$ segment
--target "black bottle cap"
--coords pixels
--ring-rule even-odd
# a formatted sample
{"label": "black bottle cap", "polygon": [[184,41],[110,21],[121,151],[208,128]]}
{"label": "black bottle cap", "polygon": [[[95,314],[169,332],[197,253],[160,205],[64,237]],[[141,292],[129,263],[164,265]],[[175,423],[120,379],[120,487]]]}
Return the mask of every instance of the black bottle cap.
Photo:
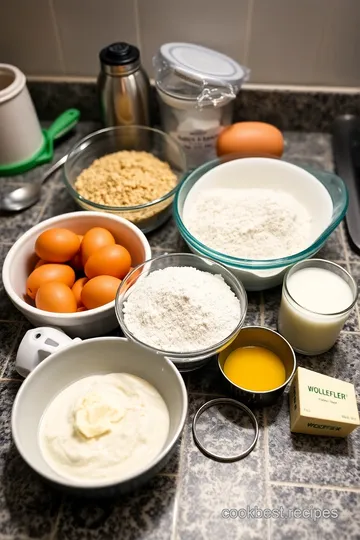
{"label": "black bottle cap", "polygon": [[119,43],[114,43],[106,47],[101,50],[99,55],[101,63],[105,65],[120,66],[129,64],[135,62],[139,60],[140,54],[138,48],[134,46],[124,42],[117,42]]}

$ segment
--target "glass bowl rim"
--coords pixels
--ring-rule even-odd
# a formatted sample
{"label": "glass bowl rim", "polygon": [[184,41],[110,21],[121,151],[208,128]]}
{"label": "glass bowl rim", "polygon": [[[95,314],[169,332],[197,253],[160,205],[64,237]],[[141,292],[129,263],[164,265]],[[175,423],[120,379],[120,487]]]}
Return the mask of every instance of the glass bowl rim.
{"label": "glass bowl rim", "polygon": [[[303,167],[293,164],[290,161],[280,160],[284,162],[300,168],[313,175],[317,181],[321,183],[327,191],[330,197],[331,196],[328,190],[320,180],[310,171],[329,174],[337,178],[342,185],[343,195],[342,209],[336,219],[333,219],[334,213],[331,221],[324,231],[318,236],[312,244],[303,250],[289,256],[275,259],[258,259],[258,260],[238,258],[215,250],[207,246],[192,235],[185,225],[179,211],[179,199],[183,188],[190,180],[194,173],[200,174],[205,169],[204,173],[199,176],[198,181],[203,174],[221,164],[220,158],[216,158],[192,170],[181,182],[175,195],[173,206],[175,223],[182,237],[203,256],[225,265],[238,269],[248,270],[250,271],[279,269],[293,264],[311,256],[319,249],[320,249],[329,236],[336,228],[345,216],[349,202],[349,195],[345,183],[339,176],[332,172]],[[261,158],[261,156],[245,156],[250,158],[255,157]]]}
{"label": "glass bowl rim", "polygon": [[[88,205],[98,209],[114,212],[139,211],[149,208],[167,200],[175,194],[183,180],[187,171],[186,158],[184,150],[175,138],[158,129],[146,126],[134,125],[130,126],[113,126],[97,130],[85,136],[74,145],[69,152],[63,170],[63,180],[66,187],[74,198]],[[80,154],[86,150],[96,138],[118,131],[123,131],[130,129],[135,129],[146,132],[152,132],[168,140],[180,153],[183,164],[183,169],[182,176],[172,190],[157,199],[140,205],[130,206],[110,206],[97,203],[86,198],[79,194],[77,190],[72,186],[69,180],[69,171],[68,171],[70,159],[78,154]],[[89,143],[82,151],[80,147],[85,143]]]}
{"label": "glass bowl rim", "polygon": [[[115,313],[121,329],[127,337],[141,346],[147,349],[167,357],[179,365],[182,361],[194,359],[194,362],[200,359],[210,357],[225,346],[238,334],[242,327],[247,314],[248,302],[246,290],[242,282],[229,270],[223,265],[207,257],[189,253],[166,253],[147,260],[134,268],[122,281],[117,291],[115,299]],[[240,306],[240,318],[234,330],[225,338],[219,342],[207,348],[191,352],[182,352],[162,350],[152,346],[140,340],[131,333],[124,321],[122,309],[124,301],[120,301],[119,298],[123,291],[124,286],[128,283],[135,274],[138,269],[143,267],[149,263],[175,256],[182,257],[186,257],[195,261],[200,259],[211,265],[219,266],[232,284],[231,289],[238,299]],[[242,295],[244,306],[242,311],[240,299]],[[125,289],[125,294],[128,289]],[[228,286],[230,285],[225,281]]]}

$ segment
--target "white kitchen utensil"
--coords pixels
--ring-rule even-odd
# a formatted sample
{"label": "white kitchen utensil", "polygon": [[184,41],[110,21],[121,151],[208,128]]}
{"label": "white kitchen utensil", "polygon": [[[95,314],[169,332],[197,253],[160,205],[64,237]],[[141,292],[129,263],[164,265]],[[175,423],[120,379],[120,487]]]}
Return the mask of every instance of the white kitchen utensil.
{"label": "white kitchen utensil", "polygon": [[27,88],[25,75],[16,67],[8,64],[0,64],[0,165],[6,165],[14,163],[21,162],[34,155],[40,150],[43,144],[43,133],[34,106]]}
{"label": "white kitchen utensil", "polygon": [[72,339],[65,334],[62,330],[52,327],[38,327],[28,331],[23,338],[18,349],[15,366],[16,370],[22,377],[26,377],[41,361],[51,354],[69,346],[82,341],[79,337]]}

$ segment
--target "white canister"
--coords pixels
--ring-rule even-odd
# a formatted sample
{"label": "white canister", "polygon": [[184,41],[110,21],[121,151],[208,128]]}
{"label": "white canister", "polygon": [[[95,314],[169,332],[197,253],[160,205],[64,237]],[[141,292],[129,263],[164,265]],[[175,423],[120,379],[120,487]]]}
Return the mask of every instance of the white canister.
{"label": "white canister", "polygon": [[16,67],[8,64],[0,64],[0,166],[15,164],[30,158],[39,151],[44,143],[44,139],[40,124],[34,106],[27,88],[25,75]]}
{"label": "white canister", "polygon": [[286,274],[283,285],[281,302],[278,321],[278,330],[289,342],[296,352],[309,356],[322,354],[331,348],[336,341],[357,299],[358,291],[357,285],[352,276],[340,266],[332,262],[320,259],[307,259],[296,264]]}
{"label": "white canister", "polygon": [[232,123],[234,100],[242,85],[249,75],[249,70],[225,55],[213,50],[201,46],[185,43],[168,43],[162,45],[154,59],[156,88],[158,92],[162,126],[165,132],[177,139],[185,151],[189,168],[194,168],[216,157],[216,144],[218,136],[222,128]]}

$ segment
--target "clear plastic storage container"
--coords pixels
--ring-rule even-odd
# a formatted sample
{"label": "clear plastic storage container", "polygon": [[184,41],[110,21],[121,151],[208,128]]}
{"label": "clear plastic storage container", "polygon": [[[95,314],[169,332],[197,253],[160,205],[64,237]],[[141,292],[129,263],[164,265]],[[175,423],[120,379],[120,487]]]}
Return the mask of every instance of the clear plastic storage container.
{"label": "clear plastic storage container", "polygon": [[162,46],[154,58],[155,76],[156,86],[159,98],[162,126],[164,131],[176,138],[186,152],[188,168],[194,168],[216,157],[216,140],[222,128],[232,123],[234,100],[242,85],[249,77],[249,70],[223,54],[201,46],[184,43],[169,43]]}

